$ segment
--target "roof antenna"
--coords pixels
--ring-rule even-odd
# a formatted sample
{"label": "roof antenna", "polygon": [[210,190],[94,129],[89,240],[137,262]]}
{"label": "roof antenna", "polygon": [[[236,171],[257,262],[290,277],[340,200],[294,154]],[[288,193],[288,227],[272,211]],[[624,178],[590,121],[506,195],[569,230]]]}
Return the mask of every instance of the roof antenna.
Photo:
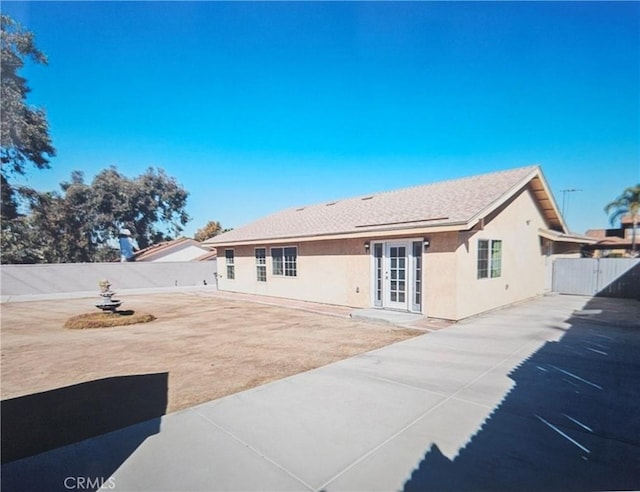
{"label": "roof antenna", "polygon": [[568,193],[579,192],[584,191],[581,189],[575,189],[571,188],[573,189],[565,189],[561,190],[563,196],[562,203],[562,211],[561,211],[563,219],[565,218],[565,213],[568,206]]}

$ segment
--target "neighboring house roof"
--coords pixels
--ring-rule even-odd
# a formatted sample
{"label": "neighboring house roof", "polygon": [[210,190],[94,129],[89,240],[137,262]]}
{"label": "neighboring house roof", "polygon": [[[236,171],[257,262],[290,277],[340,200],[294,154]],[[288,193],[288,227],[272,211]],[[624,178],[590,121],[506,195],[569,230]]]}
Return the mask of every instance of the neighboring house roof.
{"label": "neighboring house roof", "polygon": [[601,239],[607,237],[607,229],[590,229],[585,232],[585,235],[596,239]]}
{"label": "neighboring house roof", "polygon": [[205,245],[256,244],[263,242],[281,240],[308,240],[347,237],[364,237],[387,231],[410,230],[414,232],[435,232],[470,229],[526,186],[530,185],[550,228],[566,233],[566,228],[547,184],[538,165],[385,192],[288,209],[268,216],[205,241]]}
{"label": "neighboring house roof", "polygon": [[598,239],[614,237],[624,238],[625,232],[624,228],[615,228],[613,229],[591,229],[586,231],[585,235]]}
{"label": "neighboring house roof", "polygon": [[[623,216],[620,218],[620,222],[622,226],[627,225],[633,225],[633,218],[630,214],[628,215]],[[640,223],[640,217],[636,217],[636,222]]]}
{"label": "neighboring house roof", "polygon": [[632,245],[632,239],[629,237],[624,237],[624,230],[622,227],[617,229],[593,229],[587,230],[585,234],[593,238],[594,242],[591,249],[631,249]]}
{"label": "neighboring house roof", "polygon": [[597,241],[596,245],[599,246],[627,247],[631,247],[631,243],[632,243],[631,239],[627,239],[618,237],[610,237]]}
{"label": "neighboring house roof", "polygon": [[596,241],[595,243],[591,245],[590,249],[631,249],[633,246],[633,242],[631,238],[627,238],[619,237],[611,236],[613,237],[606,237]]}
{"label": "neighboring house roof", "polygon": [[590,237],[587,235],[583,235],[572,233],[562,233],[557,231],[546,229],[539,229],[539,234],[540,236],[555,242],[566,242],[584,244],[594,244],[597,242],[597,238]]}
{"label": "neighboring house roof", "polygon": [[193,261],[206,261],[213,260],[217,258],[217,251],[214,247],[213,250],[210,251],[194,259]]}
{"label": "neighboring house roof", "polygon": [[199,261],[200,256],[212,254],[210,249],[201,245],[201,243],[193,239],[187,238],[181,238],[173,240],[155,244],[136,252],[135,255],[135,261],[156,261],[160,259],[179,252],[187,248],[194,248],[194,253],[189,255],[189,259],[182,261]]}
{"label": "neighboring house roof", "polygon": [[589,247],[589,249],[596,250],[631,250],[633,246],[631,239],[627,239],[618,237],[608,237],[598,241],[594,244]]}

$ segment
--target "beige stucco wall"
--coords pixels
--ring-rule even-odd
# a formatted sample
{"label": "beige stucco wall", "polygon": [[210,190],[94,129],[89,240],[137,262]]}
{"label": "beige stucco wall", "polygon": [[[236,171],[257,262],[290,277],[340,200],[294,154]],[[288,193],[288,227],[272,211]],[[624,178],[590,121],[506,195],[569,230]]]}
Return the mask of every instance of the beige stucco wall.
{"label": "beige stucco wall", "polygon": [[[225,248],[220,248],[218,257],[219,289],[270,296],[357,307],[368,307],[370,303],[370,290],[369,279],[370,257],[364,246],[365,240],[360,239],[340,240],[314,242],[288,243],[260,246],[267,248],[267,282],[256,282],[255,246],[242,246],[234,248],[235,264],[235,280],[226,279]],[[272,276],[272,263],[270,255],[270,247],[298,246],[297,277]]]}
{"label": "beige stucco wall", "polygon": [[449,319],[456,319],[457,283],[456,273],[458,266],[458,259],[456,252],[459,246],[458,232],[437,233],[428,237],[430,245],[426,253],[423,253],[423,313],[431,317]]}
{"label": "beige stucco wall", "polygon": [[[220,248],[218,257],[219,289],[225,290],[364,308],[372,306],[372,253],[365,249],[365,242],[373,244],[377,238],[373,238],[278,244],[261,246],[267,248],[267,282],[256,282],[255,246],[234,246],[235,280],[226,279],[225,248]],[[455,319],[456,293],[456,280],[458,232],[430,234],[430,246],[427,253],[423,253],[423,305],[428,316]],[[298,246],[297,277],[272,276],[270,250],[272,246]],[[424,236],[398,235],[404,240],[420,239]]]}
{"label": "beige stucco wall", "polygon": [[[460,319],[542,294],[545,289],[545,257],[542,250],[538,229],[547,225],[529,190],[525,189],[511,201],[497,214],[485,224],[483,230],[465,233],[466,237],[456,253],[458,266],[456,283],[457,287],[456,297],[457,301],[456,318]],[[502,240],[502,268],[501,277],[477,279],[477,265],[478,243],[479,239]]]}

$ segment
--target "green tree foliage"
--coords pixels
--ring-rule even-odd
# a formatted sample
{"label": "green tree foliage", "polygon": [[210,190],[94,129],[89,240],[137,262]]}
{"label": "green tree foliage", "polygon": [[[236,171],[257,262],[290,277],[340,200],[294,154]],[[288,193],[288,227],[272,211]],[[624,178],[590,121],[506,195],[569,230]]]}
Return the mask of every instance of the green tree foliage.
{"label": "green tree foliage", "polygon": [[637,247],[637,243],[636,232],[640,218],[640,184],[624,189],[622,194],[605,206],[605,212],[610,215],[610,220],[612,225],[619,219],[627,215],[631,216],[632,224],[632,251],[636,251]]}
{"label": "green tree foliage", "polygon": [[112,237],[117,237],[118,229],[124,226],[130,229],[140,248],[144,248],[152,244],[174,238],[183,230],[183,226],[190,220],[185,210],[188,193],[174,178],[170,177],[161,169],[150,168],[143,174],[133,179],[129,179],[119,173],[114,166],[98,174],[92,183],[91,190],[95,225],[94,229],[98,241],[103,242]]}
{"label": "green tree foliage", "polygon": [[129,228],[141,248],[157,242],[167,240],[179,234],[189,218],[185,211],[187,192],[161,169],[150,168],[140,176],[130,179],[112,167],[100,172],[90,184],[85,184],[82,172],[73,172],[70,181],[61,183],[61,192],[40,192],[28,189],[20,190],[29,205],[30,213],[19,221],[26,231],[23,237],[11,236],[15,242],[8,251],[3,251],[2,263],[49,263],[109,261],[117,259],[119,255],[115,240],[121,227]]}
{"label": "green tree foliage", "polygon": [[202,228],[197,230],[194,236],[194,239],[201,242],[211,238],[223,232],[223,229],[219,221],[210,221]]}
{"label": "green tree foliage", "polygon": [[35,248],[24,249],[21,245],[33,243],[39,237],[33,232],[29,219],[19,213],[20,192],[11,185],[10,178],[16,174],[24,175],[29,162],[38,169],[49,168],[49,159],[56,154],[49,135],[48,124],[44,110],[28,106],[26,99],[30,90],[25,79],[18,74],[28,59],[37,64],[47,64],[47,57],[36,47],[33,33],[25,30],[7,15],[0,15],[0,178],[1,190],[0,227],[2,238],[2,262],[32,263],[40,260]]}
{"label": "green tree foliage", "polygon": [[30,91],[26,79],[20,76],[18,72],[23,66],[27,58],[38,64],[47,64],[47,57],[36,47],[33,33],[25,30],[7,15],[0,15],[1,58],[0,62],[0,160],[2,167],[2,175],[6,178],[13,173],[24,174],[26,164],[31,163],[38,169],[49,168],[49,158],[56,154],[50,138],[47,119],[44,110],[27,105],[26,98]]}

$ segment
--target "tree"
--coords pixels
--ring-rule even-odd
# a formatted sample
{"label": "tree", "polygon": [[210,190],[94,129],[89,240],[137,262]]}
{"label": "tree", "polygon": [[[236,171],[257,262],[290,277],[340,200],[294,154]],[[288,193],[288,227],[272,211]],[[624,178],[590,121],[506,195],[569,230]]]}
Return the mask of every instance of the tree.
{"label": "tree", "polygon": [[6,263],[32,263],[39,260],[38,254],[33,248],[25,249],[24,245],[31,245],[38,239],[31,229],[28,219],[19,213],[18,208],[20,192],[10,184],[10,177],[16,174],[25,175],[27,163],[31,163],[38,169],[49,168],[49,159],[56,154],[49,136],[48,124],[44,110],[27,105],[26,99],[30,90],[25,79],[18,74],[28,58],[39,64],[47,64],[47,57],[36,47],[33,33],[25,30],[9,16],[0,14],[0,178],[2,203],[0,210],[0,228],[2,236],[2,251],[1,262]]}
{"label": "tree", "polygon": [[640,217],[640,184],[633,186],[625,189],[621,195],[605,206],[605,212],[609,215],[612,226],[616,220],[628,215],[631,217],[632,225],[632,240],[631,249],[634,253],[637,248],[637,243],[636,232],[638,228],[638,224]]}
{"label": "tree", "polygon": [[25,30],[9,16],[2,14],[0,18],[0,39],[1,43],[0,72],[0,160],[2,168],[2,174],[5,178],[13,173],[24,174],[26,164],[30,161],[37,169],[49,168],[49,159],[56,154],[49,135],[49,128],[45,112],[41,109],[28,106],[25,99],[30,91],[26,79],[17,74],[29,57],[35,63],[47,65],[47,57],[36,47],[34,34]]}
{"label": "tree", "polygon": [[130,228],[141,249],[151,244],[169,239],[181,232],[189,218],[184,210],[188,193],[172,178],[163,171],[150,168],[143,174],[130,180],[113,167],[100,172],[89,186],[85,183],[83,174],[77,171],[73,172],[70,181],[61,183],[61,192],[41,192],[25,188],[20,190],[29,207],[29,214],[15,223],[21,226],[22,237],[17,233],[11,236],[13,242],[10,251],[3,251],[2,263],[53,263],[109,261],[118,259],[118,250],[114,241],[122,227]]}
{"label": "tree", "polygon": [[93,229],[98,242],[103,243],[110,238],[117,237],[119,228],[126,227],[131,230],[141,249],[155,243],[171,239],[179,234],[190,219],[185,209],[188,192],[173,178],[168,176],[164,170],[151,167],[143,174],[133,179],[129,179],[119,173],[114,166],[99,173],[95,178],[91,186],[92,197],[91,201],[94,214],[95,225]]}
{"label": "tree", "polygon": [[96,260],[97,253],[104,245],[96,239],[93,228],[91,205],[92,194],[91,187],[85,184],[82,173],[77,171],[72,174],[72,181],[60,183],[62,193],[56,192],[40,192],[26,188],[20,191],[29,205],[28,224],[35,234],[29,243],[23,245],[25,249],[32,249],[29,256],[35,256],[45,263],[82,262],[91,262]]}
{"label": "tree", "polygon": [[202,242],[213,237],[218,235],[223,231],[222,227],[219,221],[210,221],[202,228],[197,230],[193,238],[197,241]]}

